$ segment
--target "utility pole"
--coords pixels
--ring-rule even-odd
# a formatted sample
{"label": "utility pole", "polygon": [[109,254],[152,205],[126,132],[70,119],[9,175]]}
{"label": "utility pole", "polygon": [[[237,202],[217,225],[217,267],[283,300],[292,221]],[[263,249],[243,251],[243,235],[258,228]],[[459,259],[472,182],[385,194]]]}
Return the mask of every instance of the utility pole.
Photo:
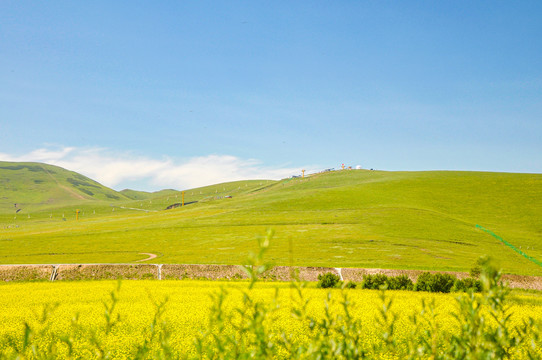
{"label": "utility pole", "polygon": [[182,206],[184,206],[184,199],[185,191],[182,191]]}
{"label": "utility pole", "polygon": [[304,176],[305,170],[302,170],[302,178],[304,178]]}

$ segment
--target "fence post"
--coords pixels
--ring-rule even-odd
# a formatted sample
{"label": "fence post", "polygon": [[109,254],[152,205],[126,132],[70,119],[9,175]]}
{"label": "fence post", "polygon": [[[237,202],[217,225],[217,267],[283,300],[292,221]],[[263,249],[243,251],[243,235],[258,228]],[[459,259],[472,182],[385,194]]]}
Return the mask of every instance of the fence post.
{"label": "fence post", "polygon": [[53,267],[53,269],[50,277],[50,281],[54,281],[56,279],[57,273],[58,265],[52,265]]}
{"label": "fence post", "polygon": [[159,264],[157,265],[158,269],[158,280],[162,280],[161,273],[161,269],[163,264]]}

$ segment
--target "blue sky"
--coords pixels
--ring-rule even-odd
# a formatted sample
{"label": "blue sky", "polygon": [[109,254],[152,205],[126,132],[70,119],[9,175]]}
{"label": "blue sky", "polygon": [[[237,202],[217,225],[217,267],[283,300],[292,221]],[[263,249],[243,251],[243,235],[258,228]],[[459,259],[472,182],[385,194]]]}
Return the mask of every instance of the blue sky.
{"label": "blue sky", "polygon": [[299,173],[301,169],[317,170],[345,164],[387,170],[473,170],[542,173],[542,3],[538,1],[507,2],[493,1],[394,1],[265,1],[145,1],[39,2],[0,1],[0,161],[44,161],[78,171],[116,189],[129,187],[143,190],[180,189],[241,178],[279,178]]}

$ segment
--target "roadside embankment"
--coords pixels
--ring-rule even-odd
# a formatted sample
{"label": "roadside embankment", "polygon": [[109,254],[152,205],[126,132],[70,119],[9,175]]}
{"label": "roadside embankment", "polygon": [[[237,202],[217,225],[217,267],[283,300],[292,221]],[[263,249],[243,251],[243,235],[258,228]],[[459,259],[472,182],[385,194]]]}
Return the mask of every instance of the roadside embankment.
{"label": "roadside embankment", "polygon": [[135,265],[98,264],[88,265],[82,264],[80,265],[58,265],[57,273],[54,280],[93,280],[116,279],[120,278],[123,279],[137,280],[148,279],[157,279],[156,265],[141,264]]}
{"label": "roadside embankment", "polygon": [[[59,264],[57,265],[0,265],[0,281],[4,282],[21,281],[64,281],[126,279],[132,280],[157,279],[194,279],[217,280],[237,280],[248,279],[246,272],[238,265],[186,264]],[[261,279],[265,281],[290,281],[296,272],[301,281],[317,281],[319,275],[329,272],[337,273],[346,281],[361,282],[364,275],[383,274],[389,276],[407,275],[414,283],[420,274],[426,271],[418,270],[403,270],[381,269],[351,268],[305,267],[276,266],[262,274]],[[503,280],[507,282],[511,288],[519,288],[537,290],[542,290],[542,276],[503,275]],[[470,276],[465,272],[446,272],[461,279]]]}
{"label": "roadside embankment", "polygon": [[[453,275],[460,279],[470,277],[469,273],[465,272],[437,271],[411,270],[391,269],[379,269],[375,268],[371,269],[365,268],[342,268],[342,275],[345,281],[362,282],[364,274],[365,275],[383,274],[387,276],[394,276],[405,275],[409,277],[413,282],[417,281],[418,276],[424,272],[437,273],[445,273]],[[510,288],[518,288],[536,290],[542,290],[542,276],[528,276],[505,274],[501,278],[506,282],[507,282]]]}
{"label": "roadside embankment", "polygon": [[0,281],[42,281],[49,280],[51,276],[53,269],[53,265],[2,265],[0,268]]}

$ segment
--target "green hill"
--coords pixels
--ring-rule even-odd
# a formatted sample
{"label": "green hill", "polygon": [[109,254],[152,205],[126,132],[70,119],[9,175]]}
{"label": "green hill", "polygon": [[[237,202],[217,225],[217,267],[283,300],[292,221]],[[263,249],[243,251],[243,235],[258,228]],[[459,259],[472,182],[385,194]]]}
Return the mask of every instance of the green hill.
{"label": "green hill", "polygon": [[144,200],[149,198],[152,197],[153,192],[140,191],[128,189],[124,189],[119,192],[128,198],[134,200]]}
{"label": "green hill", "polygon": [[0,162],[0,213],[14,213],[18,211],[25,213],[92,201],[114,201],[127,200],[128,198],[121,194],[100,184],[93,180],[80,174],[56,166],[39,163],[24,163]]}
{"label": "green hill", "polygon": [[169,195],[174,195],[178,193],[178,190],[167,189],[154,192],[139,191],[135,190],[128,189],[124,189],[119,192],[131,200],[144,200],[161,197]]}
{"label": "green hill", "polygon": [[[268,257],[277,264],[288,265],[423,269],[468,271],[480,255],[490,254],[504,270],[510,273],[542,275],[542,268],[474,226],[478,224],[491,230],[530,256],[542,261],[542,175],[453,171],[395,172],[356,170],[345,170],[318,174],[304,178],[286,179],[278,182],[262,180],[234,182],[185,191],[185,207],[163,210],[169,205],[181,202],[180,191],[144,200],[118,201],[113,207],[109,204],[80,206],[84,215],[76,222],[72,205],[61,209],[33,214],[31,218],[0,217],[0,263],[132,262],[147,257],[138,253],[153,253],[158,255],[157,263],[208,263],[239,264],[244,262],[249,251],[254,249],[256,236],[271,228],[276,232]],[[60,214],[69,213],[64,222]]]}

